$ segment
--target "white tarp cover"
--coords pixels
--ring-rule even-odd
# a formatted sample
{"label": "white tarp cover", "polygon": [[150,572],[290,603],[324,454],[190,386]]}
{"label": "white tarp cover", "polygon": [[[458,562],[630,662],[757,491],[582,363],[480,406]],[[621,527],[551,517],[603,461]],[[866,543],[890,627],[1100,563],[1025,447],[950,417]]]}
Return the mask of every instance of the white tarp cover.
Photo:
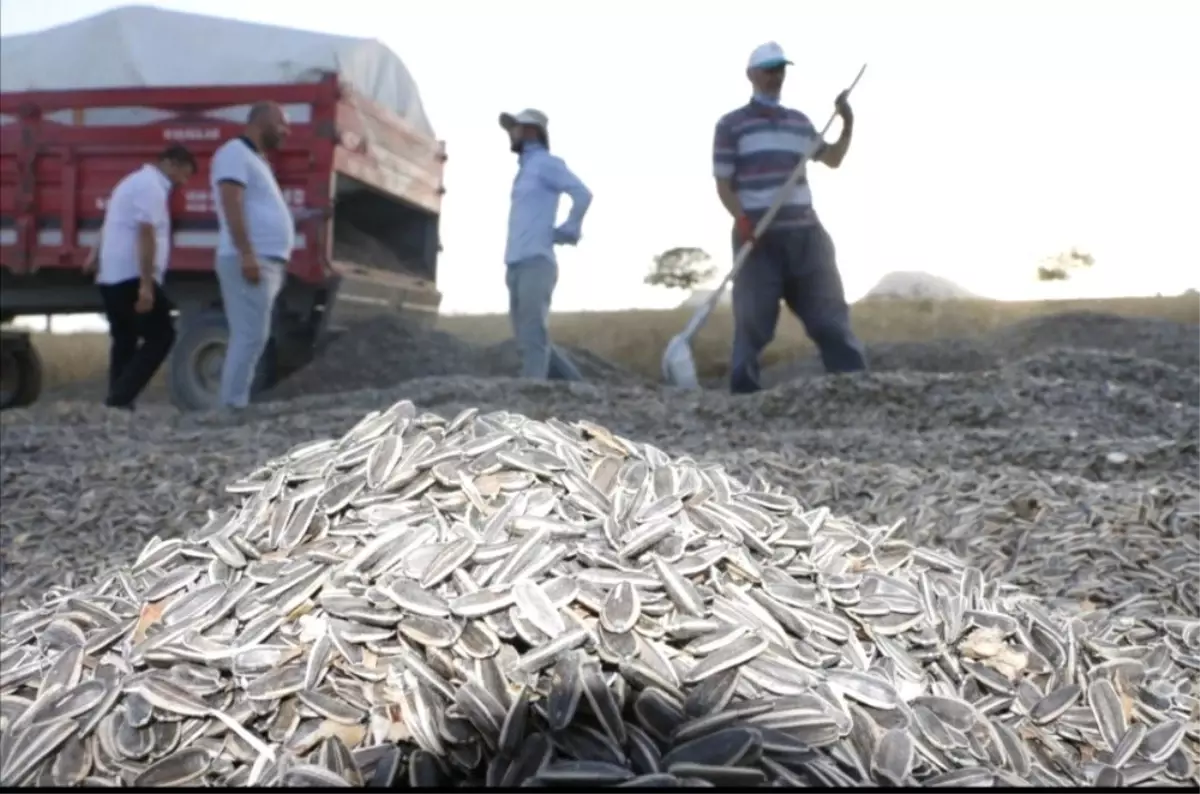
{"label": "white tarp cover", "polygon": [[400,115],[424,135],[434,137],[415,82],[399,57],[377,40],[341,36],[141,6],[127,6],[38,32],[0,37],[0,91],[60,90],[137,87],[206,86],[311,82],[319,79],[321,72],[336,72],[360,93]]}

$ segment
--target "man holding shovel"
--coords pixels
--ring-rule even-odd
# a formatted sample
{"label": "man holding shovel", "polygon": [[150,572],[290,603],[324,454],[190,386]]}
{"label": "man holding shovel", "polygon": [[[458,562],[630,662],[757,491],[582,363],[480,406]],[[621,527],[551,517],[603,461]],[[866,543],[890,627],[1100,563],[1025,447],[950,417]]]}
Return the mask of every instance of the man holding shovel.
{"label": "man holding shovel", "polygon": [[713,158],[719,199],[735,220],[733,243],[735,252],[747,241],[755,246],[733,282],[733,304],[735,328],[730,381],[732,393],[751,393],[760,390],[759,356],[774,337],[781,300],[785,302],[819,349],[826,372],[835,373],[866,370],[864,350],[852,331],[833,243],[813,210],[811,193],[805,175],[794,185],[769,229],[755,240],[755,227],[805,157],[837,169],[848,151],[853,131],[853,114],[844,91],[835,101],[843,130],[837,142],[825,144],[807,115],[780,104],[780,95],[789,61],[778,44],[771,41],[753,50],[746,73],[754,89],[751,102],[725,115],[716,125]]}

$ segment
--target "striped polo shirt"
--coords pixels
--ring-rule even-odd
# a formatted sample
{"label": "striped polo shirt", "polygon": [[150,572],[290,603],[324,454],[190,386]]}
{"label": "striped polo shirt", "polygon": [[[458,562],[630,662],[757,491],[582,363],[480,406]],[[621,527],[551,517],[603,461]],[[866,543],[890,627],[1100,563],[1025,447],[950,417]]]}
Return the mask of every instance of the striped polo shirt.
{"label": "striped polo shirt", "polygon": [[[768,209],[795,168],[820,142],[819,135],[808,117],[799,111],[781,106],[772,106],[754,100],[724,116],[716,124],[713,152],[714,176],[720,179],[731,179],[743,209],[752,220],[757,221]],[[817,223],[812,206],[812,197],[806,174],[802,174],[774,220],[772,228],[802,227]]]}

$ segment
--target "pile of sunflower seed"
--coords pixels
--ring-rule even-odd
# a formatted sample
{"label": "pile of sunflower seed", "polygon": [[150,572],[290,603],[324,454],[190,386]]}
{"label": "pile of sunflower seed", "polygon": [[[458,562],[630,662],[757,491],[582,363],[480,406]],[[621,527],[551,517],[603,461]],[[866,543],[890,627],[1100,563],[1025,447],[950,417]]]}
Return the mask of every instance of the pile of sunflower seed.
{"label": "pile of sunflower seed", "polygon": [[1101,607],[1122,615],[1200,614],[1200,406],[1174,401],[1196,374],[1180,370],[1146,385],[1140,377],[1117,380],[1113,357],[1094,356],[1074,380],[1028,374],[1027,367],[977,374],[876,373],[863,377],[801,379],[750,397],[580,383],[571,384],[459,377],[418,379],[392,389],[311,396],[253,407],[234,421],[145,405],[134,416],[87,403],[51,401],[0,416],[0,613],[28,598],[38,602],[51,584],[74,589],[129,563],[153,535],[177,538],[228,500],[222,492],[231,472],[246,471],[302,442],[340,435],[367,412],[404,396],[426,409],[452,415],[469,406],[536,417],[582,416],[671,453],[720,466],[743,480],[761,475],[804,501],[868,524],[891,524],[905,518],[904,538],[917,545],[954,552],[992,578],[1017,583],[1049,605],[1072,609]]}
{"label": "pile of sunflower seed", "polygon": [[1200,619],[1184,616],[1136,617],[1059,609],[948,554],[907,542],[901,523],[870,527],[812,507],[759,478],[739,482],[723,468],[628,440],[590,422],[535,421],[514,413],[465,410],[448,420],[404,401],[366,416],[340,438],[306,442],[226,487],[240,501],[182,537],[155,537],[130,565],[83,588],[53,587],[0,617],[0,783],[7,785],[460,786],[533,785],[1195,785],[1200,754]]}

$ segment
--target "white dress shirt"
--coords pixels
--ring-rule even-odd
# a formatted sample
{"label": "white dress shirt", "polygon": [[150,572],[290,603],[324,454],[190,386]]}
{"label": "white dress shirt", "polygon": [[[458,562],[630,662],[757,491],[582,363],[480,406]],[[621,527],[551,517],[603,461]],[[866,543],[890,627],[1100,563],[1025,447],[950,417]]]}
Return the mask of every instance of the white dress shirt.
{"label": "white dress shirt", "polygon": [[171,243],[169,205],[170,181],[156,165],[148,164],[122,179],[113,190],[108,203],[103,224],[96,283],[108,285],[140,278],[139,225],[148,223],[153,226],[156,243],[154,267],[156,280],[161,284],[167,268]]}

